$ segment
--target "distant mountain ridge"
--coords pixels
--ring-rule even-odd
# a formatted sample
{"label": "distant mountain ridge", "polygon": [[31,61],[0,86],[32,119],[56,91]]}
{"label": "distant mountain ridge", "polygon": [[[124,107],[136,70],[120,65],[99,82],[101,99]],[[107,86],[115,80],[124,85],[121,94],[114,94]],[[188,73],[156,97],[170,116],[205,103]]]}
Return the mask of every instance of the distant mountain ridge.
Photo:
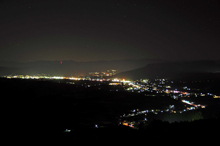
{"label": "distant mountain ridge", "polygon": [[4,61],[0,61],[0,74],[1,76],[5,75],[14,74],[27,74],[31,75],[36,74],[43,74],[41,73],[47,74],[54,75],[75,76],[86,75],[90,72],[94,72],[97,71],[101,72],[105,71],[109,69],[114,69],[118,71],[116,72],[122,72],[131,70],[142,67],[148,64],[154,63],[169,62],[164,60],[150,59],[127,59],[125,60],[120,60],[104,61],[106,60],[97,61],[79,62],[71,60],[63,60],[61,65],[61,61],[50,61],[44,60],[32,62],[28,62],[22,63],[23,62]]}
{"label": "distant mountain ridge", "polygon": [[143,67],[136,69],[130,71],[122,72],[116,75],[116,77],[121,78],[132,79],[132,80],[144,78],[154,79],[155,78],[173,78],[188,77],[192,76],[196,77],[196,75],[203,73],[203,76],[207,75],[211,73],[218,73],[220,70],[220,62],[219,60],[213,61],[209,61],[203,60],[205,61],[183,61],[177,62],[159,63],[149,64],[144,67]]}

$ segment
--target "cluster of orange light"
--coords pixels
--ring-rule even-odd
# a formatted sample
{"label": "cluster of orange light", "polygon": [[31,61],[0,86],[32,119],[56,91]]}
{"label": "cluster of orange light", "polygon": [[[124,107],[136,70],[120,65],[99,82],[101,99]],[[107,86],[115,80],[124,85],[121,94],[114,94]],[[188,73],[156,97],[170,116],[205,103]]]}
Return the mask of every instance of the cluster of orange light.
{"label": "cluster of orange light", "polygon": [[125,122],[123,122],[124,127],[125,126],[128,126],[132,128],[134,128],[134,126],[129,124]]}

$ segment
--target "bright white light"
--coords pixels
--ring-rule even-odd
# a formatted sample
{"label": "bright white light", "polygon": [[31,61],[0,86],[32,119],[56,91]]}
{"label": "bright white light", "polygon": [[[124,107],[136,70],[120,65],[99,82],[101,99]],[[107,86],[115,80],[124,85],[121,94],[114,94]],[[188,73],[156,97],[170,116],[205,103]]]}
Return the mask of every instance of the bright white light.
{"label": "bright white light", "polygon": [[63,77],[55,76],[53,77],[51,78],[53,79],[63,79]]}
{"label": "bright white light", "polygon": [[115,82],[119,82],[120,81],[116,78],[111,81]]}
{"label": "bright white light", "polygon": [[78,80],[78,78],[71,77],[68,79],[73,80]]}

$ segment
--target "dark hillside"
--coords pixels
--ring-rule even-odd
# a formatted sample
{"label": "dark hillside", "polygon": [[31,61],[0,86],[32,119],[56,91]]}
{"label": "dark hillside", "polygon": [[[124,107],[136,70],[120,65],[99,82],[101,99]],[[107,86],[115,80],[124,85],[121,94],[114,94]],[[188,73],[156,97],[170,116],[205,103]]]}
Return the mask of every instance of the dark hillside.
{"label": "dark hillside", "polygon": [[[212,72],[213,73],[220,71],[220,66],[217,62],[213,61],[193,61],[188,62],[182,62],[162,63],[158,63],[146,65],[147,66],[137,69],[120,73],[116,75],[116,77],[129,79],[133,79],[133,80],[142,78],[147,78],[151,79],[158,78],[170,78],[174,79],[176,78],[194,76],[192,77],[197,77],[202,76],[200,77],[207,76],[213,76]],[[218,75],[213,75],[216,76]]]}

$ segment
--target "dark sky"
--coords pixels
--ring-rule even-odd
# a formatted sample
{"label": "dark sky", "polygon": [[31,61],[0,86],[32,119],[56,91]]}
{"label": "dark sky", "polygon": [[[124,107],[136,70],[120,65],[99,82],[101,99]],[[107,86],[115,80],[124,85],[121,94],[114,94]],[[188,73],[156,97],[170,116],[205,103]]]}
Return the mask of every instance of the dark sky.
{"label": "dark sky", "polygon": [[22,61],[22,62],[42,60],[65,60],[86,61],[107,60],[148,58],[153,59],[190,60],[219,59],[220,49],[220,0],[114,0],[74,0],[70,1],[64,0],[0,0],[0,60],[11,61]]}

